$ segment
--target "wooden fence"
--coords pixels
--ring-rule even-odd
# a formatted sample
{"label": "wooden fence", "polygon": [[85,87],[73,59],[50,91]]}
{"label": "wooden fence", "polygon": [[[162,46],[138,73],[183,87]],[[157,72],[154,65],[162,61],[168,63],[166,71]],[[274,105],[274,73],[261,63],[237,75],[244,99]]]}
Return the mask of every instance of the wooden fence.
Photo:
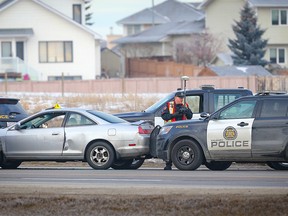
{"label": "wooden fence", "polygon": [[[153,93],[168,93],[175,90],[181,86],[180,77],[167,78],[163,77],[152,78],[136,78],[114,79],[108,79],[80,81],[35,81],[10,81],[6,82],[4,81],[0,82],[0,92],[3,94],[9,94],[9,92],[23,92],[60,93],[74,93],[85,94],[89,93],[98,94],[108,93],[115,94],[121,94],[128,93],[132,94]],[[213,85],[217,88],[232,88],[243,87],[249,89],[255,93],[259,91],[267,90],[280,91],[288,91],[288,76],[281,76],[259,77],[254,76],[246,77],[243,76],[239,77],[214,77],[191,77],[187,83],[187,89],[191,89],[198,88],[203,85]]]}

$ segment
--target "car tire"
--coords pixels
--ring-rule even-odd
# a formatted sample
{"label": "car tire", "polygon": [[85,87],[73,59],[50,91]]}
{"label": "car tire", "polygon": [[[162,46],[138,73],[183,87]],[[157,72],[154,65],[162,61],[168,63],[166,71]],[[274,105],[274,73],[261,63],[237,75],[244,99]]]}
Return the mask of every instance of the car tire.
{"label": "car tire", "polygon": [[271,168],[277,170],[288,170],[288,163],[276,162],[267,162],[267,165]]}
{"label": "car tire", "polygon": [[111,168],[118,170],[121,169],[129,169],[129,168],[131,165],[133,161],[133,159],[128,159],[130,160],[118,160],[114,162],[111,166]]}
{"label": "car tire", "polygon": [[141,167],[145,160],[146,159],[133,159],[129,160],[119,160],[114,162],[111,166],[112,168],[117,170],[118,169],[131,169],[135,170]]}
{"label": "car tire", "polygon": [[1,164],[2,169],[16,169],[20,166],[22,162],[20,161],[7,161],[9,162],[5,161],[4,163],[4,160]]}
{"label": "car tire", "polygon": [[176,143],[172,150],[171,154],[171,158],[174,165],[180,170],[196,170],[203,162],[203,158],[204,158],[202,150],[199,146],[198,144],[191,140],[185,139],[186,140],[181,140]]}
{"label": "car tire", "polygon": [[205,162],[205,166],[210,170],[217,171],[222,171],[227,169],[231,166],[232,162],[220,161],[213,161],[209,162]]}
{"label": "car tire", "polygon": [[95,142],[89,146],[86,152],[86,160],[90,166],[94,169],[104,170],[110,168],[111,166],[114,162],[115,158],[115,154],[114,150],[112,146],[105,142]]}
{"label": "car tire", "polygon": [[136,169],[140,168],[143,164],[145,160],[146,159],[134,159],[132,162],[132,163],[129,168],[130,169],[136,170]]}

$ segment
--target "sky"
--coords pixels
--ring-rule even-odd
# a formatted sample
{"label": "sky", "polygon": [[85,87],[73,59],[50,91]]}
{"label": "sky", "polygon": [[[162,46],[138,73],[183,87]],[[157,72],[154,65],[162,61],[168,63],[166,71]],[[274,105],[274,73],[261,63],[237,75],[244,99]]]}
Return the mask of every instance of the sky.
{"label": "sky", "polygon": [[[95,23],[91,28],[105,39],[107,34],[111,34],[111,26],[113,34],[123,34],[122,27],[116,24],[116,22],[124,18],[140,11],[144,9],[152,7],[153,1],[155,5],[162,3],[166,0],[93,0],[92,3],[91,9],[93,20],[90,20]],[[177,0],[183,2],[198,2],[201,0]]]}

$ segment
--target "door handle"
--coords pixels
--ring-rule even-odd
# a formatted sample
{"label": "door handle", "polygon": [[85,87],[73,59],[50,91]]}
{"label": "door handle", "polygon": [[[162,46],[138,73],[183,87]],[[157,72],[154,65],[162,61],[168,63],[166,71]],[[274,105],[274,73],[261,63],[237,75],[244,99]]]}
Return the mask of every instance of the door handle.
{"label": "door handle", "polygon": [[248,126],[250,124],[243,122],[239,122],[241,123],[236,124],[241,127]]}
{"label": "door handle", "polygon": [[59,135],[59,132],[53,132],[52,135]]}

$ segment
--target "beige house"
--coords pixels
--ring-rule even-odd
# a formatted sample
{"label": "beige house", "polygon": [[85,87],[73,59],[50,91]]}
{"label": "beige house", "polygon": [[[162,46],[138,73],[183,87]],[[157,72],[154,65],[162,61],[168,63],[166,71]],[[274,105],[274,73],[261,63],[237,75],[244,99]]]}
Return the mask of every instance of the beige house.
{"label": "beige house", "polygon": [[[264,39],[268,39],[267,51],[265,57],[265,59],[273,64],[278,64],[284,67],[288,67],[288,15],[288,0],[248,0],[249,4],[255,9],[257,15],[259,28],[267,30],[263,36]],[[205,27],[212,33],[222,38],[228,45],[228,39],[234,39],[235,37],[234,33],[231,27],[235,22],[240,20],[240,12],[246,0],[205,0],[200,6],[205,12],[206,17],[205,20]],[[226,50],[229,51],[229,49],[226,45]]]}

